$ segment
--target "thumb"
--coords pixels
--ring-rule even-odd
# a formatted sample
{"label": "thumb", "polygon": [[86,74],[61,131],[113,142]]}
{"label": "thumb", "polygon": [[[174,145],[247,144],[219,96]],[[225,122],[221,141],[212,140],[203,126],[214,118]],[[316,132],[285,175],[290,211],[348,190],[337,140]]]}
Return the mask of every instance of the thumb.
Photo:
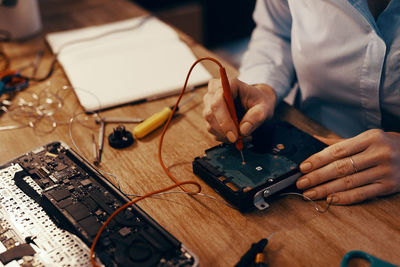
{"label": "thumb", "polygon": [[251,134],[255,129],[263,123],[268,116],[268,109],[265,105],[259,104],[254,106],[249,109],[248,110],[242,119],[240,123],[240,132],[243,136],[247,136]]}

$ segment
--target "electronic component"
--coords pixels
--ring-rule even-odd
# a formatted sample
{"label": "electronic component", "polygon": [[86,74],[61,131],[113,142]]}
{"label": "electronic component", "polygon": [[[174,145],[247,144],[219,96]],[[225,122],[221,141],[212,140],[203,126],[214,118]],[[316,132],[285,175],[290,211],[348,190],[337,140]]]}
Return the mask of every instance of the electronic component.
{"label": "electronic component", "polygon": [[108,138],[110,146],[111,146],[116,149],[125,148],[131,145],[134,141],[133,136],[131,132],[127,131],[123,125],[120,125],[112,131],[114,132],[110,134]]}
{"label": "electronic component", "polygon": [[[14,266],[91,266],[89,259],[89,249],[98,231],[106,219],[117,209],[130,200],[104,178],[97,170],[64,144],[57,141],[25,154],[0,168],[0,241],[0,261],[3,265],[15,260],[19,265]],[[103,233],[95,250],[98,259],[106,266],[197,266],[198,261],[195,255],[191,252],[136,205],[133,205],[114,217]]]}
{"label": "electronic component", "polygon": [[[24,193],[15,183],[14,176],[23,171],[22,167],[18,164],[14,164],[0,170],[0,254],[0,266],[44,266],[90,266],[89,255],[90,251],[88,247],[80,238],[58,227],[50,218],[46,213],[43,207],[37,202]],[[27,184],[31,185],[34,192],[41,194],[42,188],[32,179],[29,176],[21,177]]]}
{"label": "electronic component", "polygon": [[266,208],[270,205],[266,202],[278,193],[294,184],[301,174],[299,170],[299,164],[313,154],[323,149],[326,145],[288,123],[283,121],[271,121],[259,127],[253,134],[251,142],[244,145],[243,153],[246,155],[246,162],[242,163],[241,156],[233,144],[224,144],[208,149],[205,156],[196,158],[193,162],[193,170],[196,175],[203,179],[227,200],[237,207],[243,212],[255,207],[261,210]]}

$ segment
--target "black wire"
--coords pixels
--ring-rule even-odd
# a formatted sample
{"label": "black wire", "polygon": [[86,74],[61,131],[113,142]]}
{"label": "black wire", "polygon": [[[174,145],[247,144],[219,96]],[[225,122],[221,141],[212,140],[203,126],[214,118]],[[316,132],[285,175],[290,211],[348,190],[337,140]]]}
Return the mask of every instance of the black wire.
{"label": "black wire", "polygon": [[19,77],[26,79],[31,80],[29,81],[41,82],[47,80],[49,78],[50,78],[54,71],[56,63],[57,63],[57,55],[54,55],[48,73],[44,76],[42,78],[32,77],[22,75]]}

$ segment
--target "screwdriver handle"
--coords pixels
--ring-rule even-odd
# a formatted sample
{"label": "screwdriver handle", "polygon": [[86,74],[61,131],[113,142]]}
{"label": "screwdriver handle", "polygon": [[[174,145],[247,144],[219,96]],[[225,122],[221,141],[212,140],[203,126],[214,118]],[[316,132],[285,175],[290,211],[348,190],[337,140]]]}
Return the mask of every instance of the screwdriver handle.
{"label": "screwdriver handle", "polygon": [[160,112],[154,114],[135,127],[133,131],[133,134],[135,138],[139,139],[144,137],[165,123],[171,114],[172,110],[168,107],[163,108]]}

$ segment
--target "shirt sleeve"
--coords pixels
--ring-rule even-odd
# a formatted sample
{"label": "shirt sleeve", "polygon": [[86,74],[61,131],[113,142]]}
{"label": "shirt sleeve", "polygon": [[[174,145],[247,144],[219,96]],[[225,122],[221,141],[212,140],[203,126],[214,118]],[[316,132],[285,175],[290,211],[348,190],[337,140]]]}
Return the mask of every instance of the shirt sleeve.
{"label": "shirt sleeve", "polygon": [[277,104],[288,94],[294,83],[295,79],[295,73],[291,53],[291,31],[292,19],[287,0],[257,0],[255,9],[253,16],[256,26],[252,34],[248,49],[243,56],[239,78],[240,80],[249,84],[257,84],[262,83],[267,84],[275,90],[277,97]]}

